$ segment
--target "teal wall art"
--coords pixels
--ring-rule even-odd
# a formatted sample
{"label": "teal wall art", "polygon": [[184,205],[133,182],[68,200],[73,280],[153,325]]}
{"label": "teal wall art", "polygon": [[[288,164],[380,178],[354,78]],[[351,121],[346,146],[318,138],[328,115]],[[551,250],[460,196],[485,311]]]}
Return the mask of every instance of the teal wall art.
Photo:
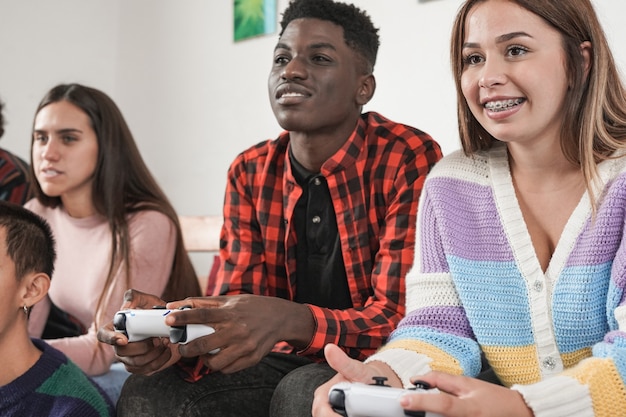
{"label": "teal wall art", "polygon": [[238,41],[262,35],[275,33],[277,24],[277,9],[276,0],[234,0],[234,40]]}

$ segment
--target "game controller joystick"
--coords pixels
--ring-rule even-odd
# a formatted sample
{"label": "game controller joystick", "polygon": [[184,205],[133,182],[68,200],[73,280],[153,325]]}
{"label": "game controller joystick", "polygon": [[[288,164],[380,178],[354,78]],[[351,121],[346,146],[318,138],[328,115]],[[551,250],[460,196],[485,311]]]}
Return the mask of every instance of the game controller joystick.
{"label": "game controller joystick", "polygon": [[403,417],[407,416],[416,417],[442,417],[438,414],[429,412],[404,410],[400,405],[399,400],[404,394],[426,393],[430,392],[419,387],[408,389],[404,389],[394,388],[384,383],[388,379],[384,377],[374,377],[375,384],[370,384],[341,382],[332,386],[329,392],[329,402],[334,411],[346,417]]}
{"label": "game controller joystick", "polygon": [[[113,321],[115,330],[123,334],[128,338],[129,342],[134,342],[146,339],[152,337],[169,337],[171,342],[185,344],[200,337],[214,333],[214,329],[209,326],[201,324],[190,324],[182,326],[169,326],[165,324],[165,317],[174,310],[164,308],[144,309],[130,309],[118,311],[115,315]],[[211,352],[216,353],[219,349]]]}

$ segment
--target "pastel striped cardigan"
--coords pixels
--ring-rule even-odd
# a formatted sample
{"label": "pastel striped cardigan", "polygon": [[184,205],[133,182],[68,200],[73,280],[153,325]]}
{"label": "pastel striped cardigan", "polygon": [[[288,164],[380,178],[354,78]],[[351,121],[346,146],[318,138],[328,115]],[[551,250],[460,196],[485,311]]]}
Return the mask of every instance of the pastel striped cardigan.
{"label": "pastel striped cardigan", "polygon": [[603,186],[598,192],[597,216],[594,222],[588,194],[582,198],[565,227],[546,272],[542,271],[519,207],[510,175],[506,147],[500,144],[488,151],[471,159],[456,151],[439,162],[428,176],[421,196],[414,264],[407,277],[407,314],[383,348],[367,361],[380,360],[389,364],[409,387],[409,377],[433,370],[475,376],[479,373],[481,349],[503,383],[521,392],[536,416],[626,416],[626,308],[624,301],[626,282],[626,243],[623,239],[626,219],[626,158],[602,162],[599,168]]}

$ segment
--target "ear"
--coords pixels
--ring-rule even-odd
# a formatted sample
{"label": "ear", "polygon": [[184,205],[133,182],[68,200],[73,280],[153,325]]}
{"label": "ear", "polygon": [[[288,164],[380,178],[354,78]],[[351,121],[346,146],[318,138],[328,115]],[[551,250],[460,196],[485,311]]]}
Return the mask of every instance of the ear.
{"label": "ear", "polygon": [[584,41],[579,45],[580,52],[583,58],[583,61],[585,78],[588,76],[592,63],[593,58],[592,53],[592,45],[590,41]]}
{"label": "ear", "polygon": [[369,74],[367,75],[363,75],[361,81],[360,85],[357,91],[356,97],[356,101],[359,106],[363,106],[369,102],[373,96],[376,88],[376,82],[375,78],[373,74]]}
{"label": "ear", "polygon": [[50,285],[50,277],[44,273],[30,273],[22,278],[21,283],[22,292],[21,290],[23,306],[31,307],[42,299],[47,295]]}

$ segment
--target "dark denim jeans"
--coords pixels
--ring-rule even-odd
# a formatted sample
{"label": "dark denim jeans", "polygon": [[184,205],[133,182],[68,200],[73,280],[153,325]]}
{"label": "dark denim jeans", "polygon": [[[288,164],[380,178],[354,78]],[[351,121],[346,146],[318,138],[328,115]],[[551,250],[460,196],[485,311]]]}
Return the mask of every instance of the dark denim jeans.
{"label": "dark denim jeans", "polygon": [[263,417],[303,417],[310,416],[314,390],[336,374],[327,364],[313,363],[308,359],[294,355],[271,353],[255,366],[233,374],[211,373],[195,383],[184,382],[176,368],[172,367],[152,376],[131,375],[126,381],[117,404],[117,416],[134,416],[226,417],[246,416]]}

